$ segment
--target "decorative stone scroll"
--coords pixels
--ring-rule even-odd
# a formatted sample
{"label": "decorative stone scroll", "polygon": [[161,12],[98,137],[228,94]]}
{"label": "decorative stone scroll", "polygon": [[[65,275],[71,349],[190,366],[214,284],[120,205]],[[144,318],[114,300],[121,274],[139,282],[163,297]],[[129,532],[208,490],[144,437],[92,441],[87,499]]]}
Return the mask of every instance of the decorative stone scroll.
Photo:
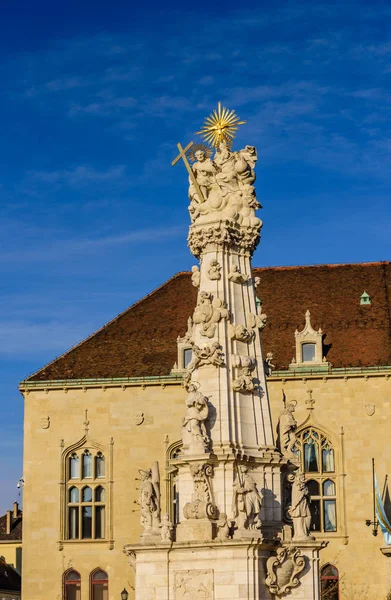
{"label": "decorative stone scroll", "polygon": [[229,315],[229,312],[224,302],[218,298],[214,298],[209,292],[200,291],[199,296],[198,303],[194,311],[193,318],[193,323],[196,325],[200,325],[200,332],[203,337],[214,338],[217,323],[222,319],[228,319]]}
{"label": "decorative stone scroll", "polygon": [[192,501],[185,504],[183,512],[186,519],[217,519],[217,508],[214,503],[211,482],[214,473],[213,466],[207,463],[192,463],[190,466],[190,472],[192,476],[194,485],[194,492],[192,495]]}
{"label": "decorative stone scroll", "polygon": [[301,555],[301,551],[293,546],[279,548],[277,551],[277,556],[268,558],[266,565],[267,575],[265,582],[271,593],[279,597],[289,593],[294,588],[300,585],[299,576],[305,568],[305,557]]}

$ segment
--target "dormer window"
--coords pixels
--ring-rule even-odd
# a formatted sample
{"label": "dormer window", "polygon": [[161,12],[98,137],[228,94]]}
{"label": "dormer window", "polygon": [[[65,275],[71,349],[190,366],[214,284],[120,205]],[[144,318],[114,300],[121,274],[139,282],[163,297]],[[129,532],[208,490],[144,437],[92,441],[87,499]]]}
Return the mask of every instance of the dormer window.
{"label": "dormer window", "polygon": [[314,343],[303,343],[301,347],[302,349],[302,362],[312,362],[316,360],[316,344]]}
{"label": "dormer window", "polygon": [[369,295],[366,291],[364,291],[360,298],[360,305],[371,305],[371,299]]}
{"label": "dormer window", "polygon": [[177,361],[174,366],[171,372],[173,374],[182,374],[185,370],[190,362],[192,358],[192,338],[193,322],[191,317],[189,317],[187,325],[187,330],[184,336],[177,338],[177,345],[178,355]]}
{"label": "dormer window", "polygon": [[290,365],[289,365],[291,369],[315,367],[318,368],[328,368],[329,364],[323,355],[323,333],[320,328],[316,331],[311,324],[311,315],[308,309],[305,314],[305,325],[303,331],[295,330],[296,352],[296,356],[294,356]]}

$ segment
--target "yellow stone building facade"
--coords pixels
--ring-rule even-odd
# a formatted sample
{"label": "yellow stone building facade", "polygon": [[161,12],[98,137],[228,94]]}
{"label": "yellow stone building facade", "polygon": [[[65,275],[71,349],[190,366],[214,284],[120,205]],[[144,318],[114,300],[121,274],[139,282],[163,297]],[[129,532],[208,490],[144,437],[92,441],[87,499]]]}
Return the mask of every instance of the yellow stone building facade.
{"label": "yellow stone building facade", "polygon": [[[140,535],[137,482],[139,471],[159,460],[163,511],[175,518],[175,473],[168,460],[174,457],[180,442],[185,395],[180,368],[186,348],[175,340],[184,333],[194,299],[189,274],[180,274],[59,359],[19,385],[25,399],[24,462],[23,600],[119,600],[124,587],[133,598],[134,571],[123,551],[124,545],[137,542]],[[255,270],[262,280],[258,289],[269,320],[263,335],[263,348],[270,370],[268,381],[274,432],[284,403],[296,400],[297,438],[312,500],[314,536],[329,543],[320,553],[325,576],[324,589],[334,585],[334,595],[323,593],[326,600],[384,600],[391,589],[391,559],[380,535],[374,537],[364,521],[373,519],[372,456],[376,461],[377,475],[381,486],[389,469],[389,422],[391,395],[390,335],[386,292],[390,282],[390,264],[340,266],[339,277],[345,281],[343,290],[335,290],[335,268],[311,267],[293,271]],[[306,360],[296,336],[305,329],[305,311],[310,308],[314,334],[302,343],[320,343],[324,361]],[[304,294],[292,294],[288,326],[281,316],[285,309],[277,288],[286,289],[291,277],[306,281]],[[351,323],[343,332],[343,319],[337,314],[339,327],[329,317],[332,303]],[[369,291],[371,306],[365,307],[359,303],[366,281],[377,293]],[[322,296],[317,295],[316,282],[324,287]],[[310,455],[302,449],[312,439]],[[386,284],[379,283],[386,266]],[[343,302],[353,305],[348,315]],[[334,288],[334,298],[326,295]]]}

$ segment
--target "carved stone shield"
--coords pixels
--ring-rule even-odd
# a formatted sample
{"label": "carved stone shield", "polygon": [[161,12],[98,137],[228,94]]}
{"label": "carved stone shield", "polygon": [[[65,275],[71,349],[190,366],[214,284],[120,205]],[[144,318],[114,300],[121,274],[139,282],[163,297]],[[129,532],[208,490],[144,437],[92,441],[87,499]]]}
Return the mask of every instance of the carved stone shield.
{"label": "carved stone shield", "polygon": [[49,416],[45,416],[47,417],[41,417],[40,421],[40,425],[42,429],[48,429],[50,425],[50,420]]}
{"label": "carved stone shield", "polygon": [[366,414],[369,416],[373,416],[375,412],[375,405],[373,404],[366,404],[365,407]]}
{"label": "carved stone shield", "polygon": [[299,576],[305,568],[305,557],[302,556],[300,550],[294,547],[282,548],[277,550],[277,556],[269,558],[266,565],[267,571],[267,577],[265,582],[272,594],[279,596],[289,593],[291,589],[296,588],[299,584]]}

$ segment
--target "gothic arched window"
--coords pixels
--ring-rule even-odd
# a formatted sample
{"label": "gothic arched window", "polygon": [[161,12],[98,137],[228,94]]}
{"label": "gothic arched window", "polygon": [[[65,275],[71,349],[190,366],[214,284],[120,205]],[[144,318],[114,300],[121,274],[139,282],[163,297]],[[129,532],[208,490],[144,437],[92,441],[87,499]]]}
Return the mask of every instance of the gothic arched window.
{"label": "gothic arched window", "polygon": [[92,572],[90,580],[91,586],[91,600],[108,600],[108,576],[106,572],[101,569],[97,569]]}
{"label": "gothic arched window", "polygon": [[167,458],[169,462],[167,494],[170,520],[173,524],[177,524],[179,521],[179,496],[177,488],[177,469],[175,466],[171,466],[170,461],[179,457],[182,447],[182,441],[178,441],[169,446],[167,453]]}
{"label": "gothic arched window", "polygon": [[338,570],[332,564],[328,564],[321,568],[321,600],[339,600],[339,577]]}
{"label": "gothic arched window", "polygon": [[106,539],[106,497],[104,455],[99,451],[94,457],[89,448],[72,453],[68,460],[69,469],[67,475],[67,493],[66,497],[67,513],[66,538],[71,540],[86,539]]}
{"label": "gothic arched window", "polygon": [[309,491],[311,501],[310,508],[312,516],[311,530],[321,532],[337,532],[337,488],[335,468],[335,454],[334,449],[329,438],[319,430],[313,427],[307,427],[296,434],[297,439],[295,447],[301,463],[301,470],[305,473],[307,487]]}
{"label": "gothic arched window", "polygon": [[80,600],[81,596],[81,578],[79,573],[72,569],[66,572],[63,577],[64,589],[64,600]]}

